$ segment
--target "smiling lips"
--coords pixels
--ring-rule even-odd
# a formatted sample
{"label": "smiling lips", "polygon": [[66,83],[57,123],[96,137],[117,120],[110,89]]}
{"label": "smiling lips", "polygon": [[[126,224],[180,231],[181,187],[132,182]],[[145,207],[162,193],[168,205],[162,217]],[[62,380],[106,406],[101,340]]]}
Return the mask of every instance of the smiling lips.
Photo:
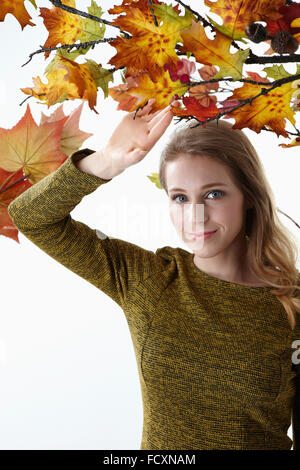
{"label": "smiling lips", "polygon": [[189,233],[189,235],[196,236],[201,236],[211,234],[216,232],[216,230],[212,231],[210,231],[195,233]]}
{"label": "smiling lips", "polygon": [[189,233],[189,234],[194,240],[198,238],[204,238],[204,240],[208,238],[214,234],[217,230],[213,231],[209,231],[200,233]]}

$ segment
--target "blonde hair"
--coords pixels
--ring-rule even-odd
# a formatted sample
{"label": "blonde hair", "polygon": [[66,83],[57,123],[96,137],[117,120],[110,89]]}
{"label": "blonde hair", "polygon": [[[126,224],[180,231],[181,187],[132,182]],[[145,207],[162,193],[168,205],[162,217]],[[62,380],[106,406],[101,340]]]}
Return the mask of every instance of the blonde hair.
{"label": "blonde hair", "polygon": [[255,149],[243,131],[236,129],[232,129],[232,124],[223,120],[207,122],[204,126],[198,124],[198,120],[192,119],[188,123],[176,129],[161,154],[159,166],[159,182],[168,195],[165,177],[165,171],[167,163],[176,160],[179,154],[204,155],[216,159],[226,165],[230,170],[233,179],[244,195],[246,201],[252,207],[247,209],[246,222],[246,236],[251,269],[264,283],[276,289],[270,290],[284,306],[291,328],[294,329],[296,323],[295,314],[300,312],[300,300],[299,289],[300,274],[295,266],[299,255],[295,235],[279,220],[274,195],[265,175],[263,167]]}

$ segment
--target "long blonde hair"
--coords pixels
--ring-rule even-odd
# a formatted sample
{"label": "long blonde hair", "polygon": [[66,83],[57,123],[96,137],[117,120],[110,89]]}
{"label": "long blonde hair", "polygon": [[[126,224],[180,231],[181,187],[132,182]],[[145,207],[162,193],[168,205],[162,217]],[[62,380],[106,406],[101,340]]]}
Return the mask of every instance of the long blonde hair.
{"label": "long blonde hair", "polygon": [[180,127],[176,128],[162,152],[159,165],[159,182],[168,195],[165,177],[165,171],[167,163],[175,160],[182,153],[193,155],[205,155],[218,160],[228,167],[235,182],[244,195],[251,208],[247,209],[246,222],[246,234],[250,263],[253,272],[266,284],[276,289],[270,290],[284,306],[291,328],[294,329],[296,322],[296,312],[300,313],[300,274],[296,268],[296,264],[299,256],[296,238],[292,232],[281,222],[278,216],[274,195],[265,175],[263,167],[255,149],[244,132],[237,129],[232,129],[232,124],[223,120],[207,122],[203,127],[196,119],[192,119]]}

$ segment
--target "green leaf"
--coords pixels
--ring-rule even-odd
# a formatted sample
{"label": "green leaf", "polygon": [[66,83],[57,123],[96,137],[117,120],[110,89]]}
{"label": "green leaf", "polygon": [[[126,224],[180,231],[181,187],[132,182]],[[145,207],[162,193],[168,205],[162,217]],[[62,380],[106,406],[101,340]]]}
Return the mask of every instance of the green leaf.
{"label": "green leaf", "polygon": [[126,83],[126,79],[125,76],[127,69],[125,66],[123,70],[121,70],[121,78],[123,83]]}
{"label": "green leaf", "polygon": [[152,175],[147,175],[147,176],[150,180],[151,182],[155,183],[155,184],[159,189],[163,189],[163,188],[160,183],[159,180],[159,174],[157,172],[153,172]]}
{"label": "green leaf", "polygon": [[37,6],[35,0],[29,0],[36,9],[37,9]]}
{"label": "green leaf", "polygon": [[[271,67],[266,67],[262,70],[265,71],[267,74],[267,76],[272,78],[276,80],[287,77],[292,75],[291,73],[287,72],[283,65],[281,63],[280,66],[276,65],[274,65]],[[296,74],[299,74],[300,72],[300,65],[298,62],[297,67]]]}
{"label": "green leaf", "polygon": [[[104,23],[101,23],[91,19],[87,18],[88,19],[84,19],[84,25],[79,37],[81,42],[94,41],[99,39],[103,39],[105,33],[106,27]],[[100,6],[98,6],[96,2],[92,0],[91,4],[88,8],[88,13],[97,17],[101,18],[103,11]]]}
{"label": "green leaf", "polygon": [[110,81],[114,83],[114,80],[113,73],[106,69],[101,67],[101,63],[99,66],[94,60],[88,59],[86,59],[86,64],[95,82],[96,86],[101,88],[103,90],[105,98],[109,97],[108,96],[108,85]]}
{"label": "green leaf", "polygon": [[50,63],[47,66],[45,70],[44,74],[46,74],[57,68],[57,66],[59,62],[60,57],[64,57],[73,61],[82,53],[80,51],[76,50],[68,53],[65,49],[58,49],[54,57]]}

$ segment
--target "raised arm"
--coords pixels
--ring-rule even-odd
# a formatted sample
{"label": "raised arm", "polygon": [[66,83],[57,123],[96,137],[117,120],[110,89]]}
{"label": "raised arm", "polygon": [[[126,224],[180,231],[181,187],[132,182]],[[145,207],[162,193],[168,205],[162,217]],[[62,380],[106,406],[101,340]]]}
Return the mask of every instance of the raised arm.
{"label": "raised arm", "polygon": [[[25,191],[9,204],[8,212],[16,227],[31,241],[50,256],[72,271],[88,281],[108,295],[123,308],[130,290],[141,280],[146,273],[164,268],[163,260],[150,251],[128,242],[103,236],[101,230],[89,228],[86,224],[75,220],[71,217],[70,213],[83,197],[97,189],[101,185],[107,183],[129,166],[145,155],[146,147],[141,151],[139,147],[134,147],[127,134],[126,146],[131,145],[129,154],[130,162],[127,158],[128,154],[127,150],[122,152],[120,139],[117,140],[118,152],[111,138],[105,151],[95,152],[90,149],[84,149],[71,154],[59,168]],[[160,132],[168,126],[172,118],[172,112],[161,111]],[[77,166],[81,159],[86,161],[83,171]],[[130,119],[130,114],[124,118]],[[140,127],[141,123],[137,121]]]}

